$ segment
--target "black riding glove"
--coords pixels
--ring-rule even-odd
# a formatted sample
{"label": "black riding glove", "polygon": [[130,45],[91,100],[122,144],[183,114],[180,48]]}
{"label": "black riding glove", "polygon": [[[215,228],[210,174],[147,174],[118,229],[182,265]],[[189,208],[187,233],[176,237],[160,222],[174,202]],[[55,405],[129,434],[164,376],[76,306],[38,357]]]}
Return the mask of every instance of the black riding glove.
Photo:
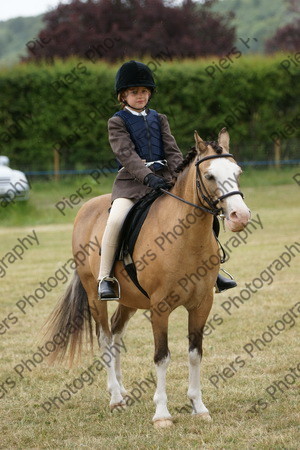
{"label": "black riding glove", "polygon": [[152,173],[146,176],[143,181],[144,184],[155,190],[159,190],[161,188],[167,190],[173,185],[164,179]]}

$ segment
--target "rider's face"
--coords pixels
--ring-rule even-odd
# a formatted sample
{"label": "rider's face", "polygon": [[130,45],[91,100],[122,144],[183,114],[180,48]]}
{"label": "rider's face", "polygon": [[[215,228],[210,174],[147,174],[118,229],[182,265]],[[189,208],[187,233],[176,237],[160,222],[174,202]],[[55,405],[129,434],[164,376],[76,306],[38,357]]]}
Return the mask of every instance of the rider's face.
{"label": "rider's face", "polygon": [[134,109],[138,111],[142,111],[148,103],[151,93],[146,87],[133,87],[126,90],[124,97],[129,106],[133,107]]}

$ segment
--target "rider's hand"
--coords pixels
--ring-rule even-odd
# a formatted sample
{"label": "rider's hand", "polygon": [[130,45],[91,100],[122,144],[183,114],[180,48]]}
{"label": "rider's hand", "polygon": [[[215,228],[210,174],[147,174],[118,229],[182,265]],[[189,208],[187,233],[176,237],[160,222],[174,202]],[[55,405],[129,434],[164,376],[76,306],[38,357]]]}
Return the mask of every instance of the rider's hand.
{"label": "rider's hand", "polygon": [[167,181],[163,178],[151,173],[146,176],[143,181],[144,184],[155,190],[159,190],[161,188],[167,190],[173,185]]}

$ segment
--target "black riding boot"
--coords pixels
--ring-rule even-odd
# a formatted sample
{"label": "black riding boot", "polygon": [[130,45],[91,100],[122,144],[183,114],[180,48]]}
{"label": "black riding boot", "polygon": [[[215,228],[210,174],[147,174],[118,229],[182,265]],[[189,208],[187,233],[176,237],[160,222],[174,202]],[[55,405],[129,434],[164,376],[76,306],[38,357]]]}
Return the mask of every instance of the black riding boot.
{"label": "black riding boot", "polygon": [[226,290],[233,288],[237,286],[237,284],[234,280],[226,278],[223,276],[219,274],[218,275],[216,283],[216,292],[219,293]]}
{"label": "black riding boot", "polygon": [[103,279],[100,283],[99,281],[98,290],[98,296],[99,300],[108,301],[113,300],[117,300],[119,299],[115,292],[114,285],[114,281],[110,280]]}

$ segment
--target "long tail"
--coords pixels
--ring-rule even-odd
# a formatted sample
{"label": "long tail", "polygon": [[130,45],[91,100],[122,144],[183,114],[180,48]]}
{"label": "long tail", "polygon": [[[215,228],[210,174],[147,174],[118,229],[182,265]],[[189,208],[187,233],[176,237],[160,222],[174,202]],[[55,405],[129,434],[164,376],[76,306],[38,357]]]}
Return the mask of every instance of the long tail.
{"label": "long tail", "polygon": [[82,285],[77,270],[74,275],[65,293],[58,303],[45,324],[44,341],[45,346],[49,341],[55,346],[55,350],[51,352],[48,359],[49,363],[60,362],[66,358],[71,366],[75,359],[80,359],[83,343],[86,341],[93,345],[93,337],[92,318],[88,303],[87,295]]}

